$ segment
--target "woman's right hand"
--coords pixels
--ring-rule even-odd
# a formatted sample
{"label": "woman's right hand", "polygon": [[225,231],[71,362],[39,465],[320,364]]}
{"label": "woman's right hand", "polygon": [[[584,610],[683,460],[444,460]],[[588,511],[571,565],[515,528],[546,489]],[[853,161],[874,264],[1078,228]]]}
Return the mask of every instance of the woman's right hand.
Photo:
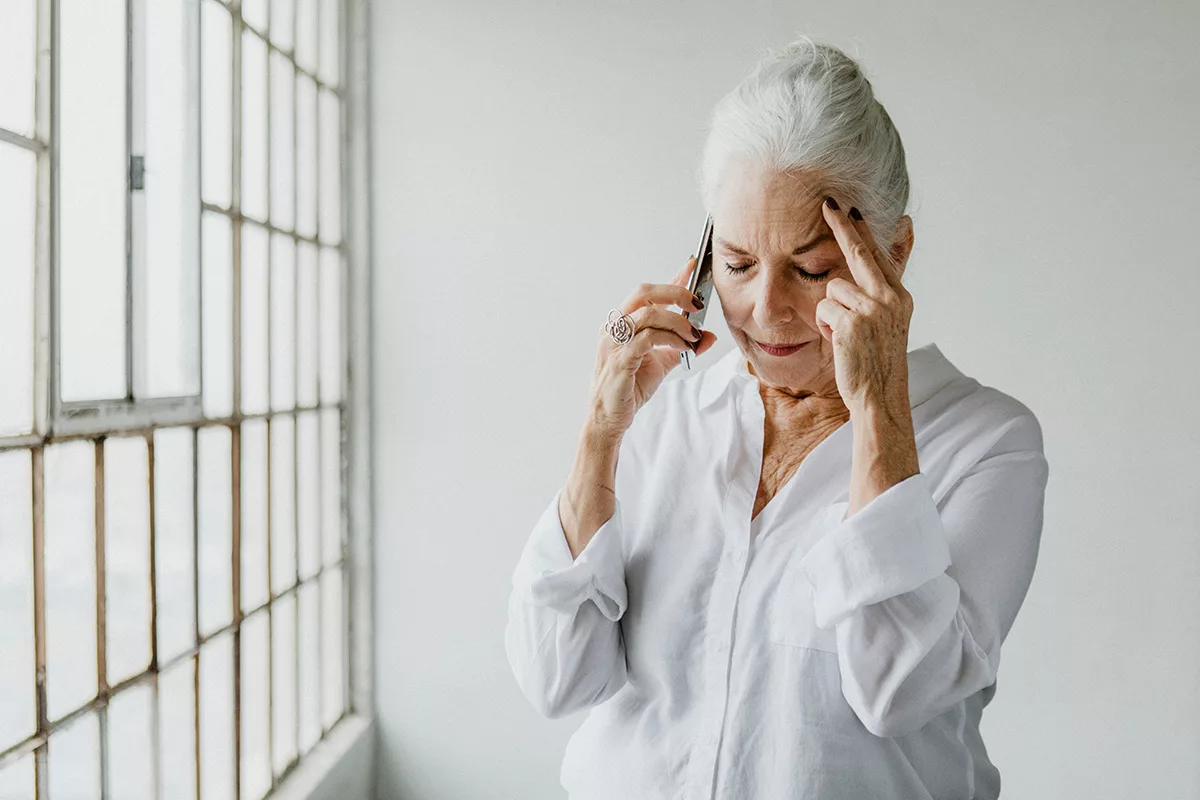
{"label": "woman's right hand", "polygon": [[695,257],[689,259],[670,284],[644,283],[638,286],[620,307],[635,322],[635,336],[623,346],[614,342],[602,326],[592,384],[592,403],[588,422],[596,431],[619,438],[631,425],[635,414],[653,395],[669,371],[680,363],[679,352],[686,348],[700,354],[711,348],[717,337],[711,331],[700,331],[700,337],[693,335],[694,327],[682,313],[670,310],[666,306],[675,305],[690,312],[699,310],[696,299],[686,287]]}

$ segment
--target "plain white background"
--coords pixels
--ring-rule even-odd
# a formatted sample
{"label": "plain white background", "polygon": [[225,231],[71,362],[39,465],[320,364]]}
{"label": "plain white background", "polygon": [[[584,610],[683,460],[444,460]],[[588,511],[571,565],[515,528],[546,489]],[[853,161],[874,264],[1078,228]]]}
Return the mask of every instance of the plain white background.
{"label": "plain white background", "polygon": [[[909,347],[932,341],[963,371],[1024,401],[1041,419],[1051,471],[1040,560],[1030,593],[1003,651],[997,697],[984,713],[983,734],[1010,799],[1200,797],[1200,420],[1195,399],[1200,389],[1200,264],[1193,238],[1200,211],[1200,11],[1193,0],[1147,4],[1069,0],[1055,3],[531,2],[414,0],[373,3],[374,317],[378,798],[557,798],[561,751],[583,716],[546,722],[521,697],[504,656],[503,635],[511,572],[530,529],[568,471],[587,393],[599,325],[638,281],[668,281],[694,246],[704,214],[694,178],[710,108],[763,54],[802,33],[834,43],[859,59],[904,139],[911,176],[916,243],[905,281],[917,300]],[[732,344],[716,305],[708,317],[721,340],[699,364],[709,365]]]}

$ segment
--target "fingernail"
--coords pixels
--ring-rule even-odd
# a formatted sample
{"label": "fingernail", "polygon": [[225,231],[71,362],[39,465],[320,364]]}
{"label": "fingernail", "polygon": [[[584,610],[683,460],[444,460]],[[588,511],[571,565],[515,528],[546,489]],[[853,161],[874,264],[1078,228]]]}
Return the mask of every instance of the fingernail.
{"label": "fingernail", "polygon": [[839,210],[839,206],[832,196],[830,196],[825,198],[825,203],[833,210]]}
{"label": "fingernail", "polygon": [[701,338],[701,334],[699,330],[694,326],[689,326],[691,327],[691,331],[693,338],[697,340],[697,341]]}
{"label": "fingernail", "polygon": [[864,218],[856,207],[852,207],[849,212],[849,216],[854,219],[860,221]]}
{"label": "fingernail", "polygon": [[704,304],[698,296],[693,295],[693,302],[696,308],[700,309],[704,308]]}

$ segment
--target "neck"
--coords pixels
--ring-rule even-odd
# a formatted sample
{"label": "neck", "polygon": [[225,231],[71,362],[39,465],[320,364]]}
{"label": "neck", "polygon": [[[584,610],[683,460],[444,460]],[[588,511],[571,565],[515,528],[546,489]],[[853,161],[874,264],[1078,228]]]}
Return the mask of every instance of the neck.
{"label": "neck", "polygon": [[767,431],[815,432],[822,429],[834,430],[850,418],[850,412],[833,380],[829,389],[793,389],[766,385],[754,369],[753,364],[747,360],[747,371],[759,379],[759,392],[764,406]]}
{"label": "neck", "polygon": [[817,393],[794,393],[760,385],[760,395],[764,403],[766,433],[769,439],[773,434],[788,435],[824,433],[831,433],[847,421],[851,415],[840,395],[828,396]]}

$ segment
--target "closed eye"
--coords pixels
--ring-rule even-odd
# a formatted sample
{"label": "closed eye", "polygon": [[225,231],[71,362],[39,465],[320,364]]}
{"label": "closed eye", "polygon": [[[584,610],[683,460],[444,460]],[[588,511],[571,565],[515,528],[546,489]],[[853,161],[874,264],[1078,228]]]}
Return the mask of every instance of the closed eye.
{"label": "closed eye", "polygon": [[[822,280],[830,274],[833,270],[831,269],[819,274],[810,273],[800,268],[796,268],[796,272],[802,279],[815,282]],[[736,275],[745,272],[753,266],[753,264],[749,264],[737,266],[731,265],[727,261],[725,265],[728,273]]]}

